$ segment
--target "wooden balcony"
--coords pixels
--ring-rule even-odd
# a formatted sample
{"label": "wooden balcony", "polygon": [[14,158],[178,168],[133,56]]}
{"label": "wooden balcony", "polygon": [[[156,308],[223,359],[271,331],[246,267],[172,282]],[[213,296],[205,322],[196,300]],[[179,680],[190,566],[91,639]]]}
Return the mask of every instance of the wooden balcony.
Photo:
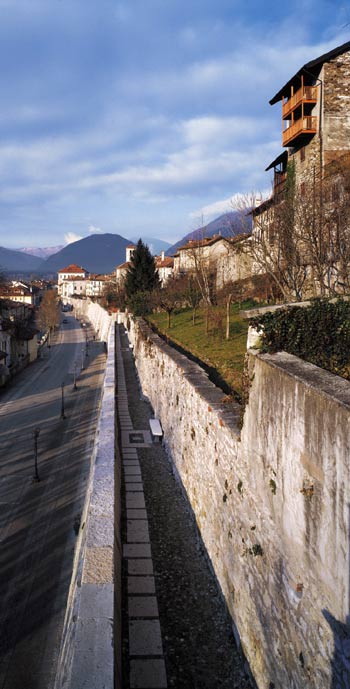
{"label": "wooden balcony", "polygon": [[290,113],[303,104],[309,104],[314,105],[317,101],[318,86],[303,86],[286,100],[283,100],[282,107],[282,116],[284,120]]}
{"label": "wooden balcony", "polygon": [[317,116],[304,116],[294,122],[286,129],[282,133],[282,142],[283,146],[288,146],[295,142],[300,137],[307,135],[314,135],[317,131]]}

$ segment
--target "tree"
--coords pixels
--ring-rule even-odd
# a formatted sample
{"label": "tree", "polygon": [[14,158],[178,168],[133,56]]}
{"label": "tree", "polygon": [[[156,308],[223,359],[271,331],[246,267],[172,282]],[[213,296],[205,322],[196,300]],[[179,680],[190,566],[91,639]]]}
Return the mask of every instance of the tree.
{"label": "tree", "polygon": [[37,322],[40,328],[46,331],[48,330],[50,334],[53,329],[59,325],[60,321],[60,309],[56,293],[52,290],[47,290],[44,295],[38,310],[37,317]]}
{"label": "tree", "polygon": [[300,205],[295,180],[295,169],[294,164],[290,163],[287,169],[287,175],[285,187],[282,193],[276,194],[267,200],[259,204],[254,194],[241,200],[240,205],[241,216],[243,225],[248,214],[252,214],[254,219],[252,234],[248,239],[237,246],[236,250],[249,257],[252,263],[252,272],[268,274],[275,282],[285,301],[302,299],[303,290],[307,277],[307,260],[306,255],[295,229]]}
{"label": "tree", "polygon": [[192,310],[192,324],[195,325],[196,312],[202,298],[202,295],[197,283],[195,281],[191,275],[185,275],[182,279],[182,290],[183,296],[185,301]]}
{"label": "tree", "polygon": [[166,282],[165,286],[154,293],[154,304],[167,313],[168,319],[168,326],[169,330],[171,326],[171,315],[175,309],[180,307],[183,301],[183,298],[181,288],[181,280],[177,280],[176,278],[171,278]]}
{"label": "tree", "polygon": [[315,293],[324,296],[334,293],[348,293],[350,289],[350,157],[348,153],[326,164],[321,178],[319,172],[314,171],[312,178],[308,183],[304,185],[299,205],[300,209],[296,230],[299,240],[304,247],[315,284]]}
{"label": "tree", "polygon": [[156,268],[155,260],[147,246],[139,239],[135,250],[130,259],[130,265],[127,272],[125,282],[125,290],[128,298],[131,299],[137,293],[150,292],[159,287],[160,283],[158,272]]}

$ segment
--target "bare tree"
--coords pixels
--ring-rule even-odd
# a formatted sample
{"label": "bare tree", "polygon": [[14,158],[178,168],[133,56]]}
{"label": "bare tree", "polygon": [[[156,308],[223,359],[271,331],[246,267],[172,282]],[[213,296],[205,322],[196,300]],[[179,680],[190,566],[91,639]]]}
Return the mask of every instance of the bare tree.
{"label": "bare tree", "polygon": [[167,313],[168,321],[167,326],[170,330],[171,324],[171,316],[175,309],[179,308],[182,304],[183,298],[181,287],[181,280],[174,278],[169,278],[164,287],[157,290],[152,293],[152,304],[159,307],[159,308]]}
{"label": "bare tree", "polygon": [[44,295],[38,310],[37,319],[38,326],[48,332],[50,337],[52,330],[58,326],[60,322],[60,309],[56,293],[52,290],[47,290]]}
{"label": "bare tree", "polygon": [[183,302],[189,306],[192,310],[192,324],[195,324],[197,310],[202,300],[202,295],[196,280],[192,274],[185,274],[178,278],[176,282],[179,292],[182,294]]}
{"label": "bare tree", "polygon": [[301,299],[307,276],[307,263],[305,253],[295,231],[295,227],[298,205],[298,200],[296,190],[294,165],[290,165],[287,174],[287,180],[283,193],[279,194],[259,203],[257,195],[253,194],[244,198],[238,203],[242,222],[242,230],[246,232],[248,227],[248,216],[253,215],[253,228],[251,236],[238,244],[235,250],[250,258],[252,267],[252,273],[267,274],[274,280],[285,301]]}

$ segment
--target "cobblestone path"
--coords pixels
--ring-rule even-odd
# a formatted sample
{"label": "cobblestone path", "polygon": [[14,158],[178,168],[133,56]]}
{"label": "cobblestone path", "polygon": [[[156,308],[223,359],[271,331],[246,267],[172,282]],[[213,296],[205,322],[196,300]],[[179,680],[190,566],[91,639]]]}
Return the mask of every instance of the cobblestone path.
{"label": "cobblestone path", "polygon": [[146,688],[153,689],[167,687],[175,689],[253,689],[253,684],[247,674],[244,660],[236,647],[232,632],[231,621],[208,563],[189,505],[173,472],[171,464],[161,443],[152,442],[149,430],[149,420],[153,414],[149,404],[141,399],[132,352],[123,326],[117,326],[117,400],[120,423],[123,470],[123,658],[123,689]]}

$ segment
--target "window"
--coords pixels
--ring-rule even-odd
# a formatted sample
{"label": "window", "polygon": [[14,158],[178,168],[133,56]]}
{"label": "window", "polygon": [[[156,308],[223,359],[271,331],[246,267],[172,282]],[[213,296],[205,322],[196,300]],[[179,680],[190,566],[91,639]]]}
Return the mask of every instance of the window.
{"label": "window", "polygon": [[300,162],[304,162],[305,158],[305,146],[300,149]]}

